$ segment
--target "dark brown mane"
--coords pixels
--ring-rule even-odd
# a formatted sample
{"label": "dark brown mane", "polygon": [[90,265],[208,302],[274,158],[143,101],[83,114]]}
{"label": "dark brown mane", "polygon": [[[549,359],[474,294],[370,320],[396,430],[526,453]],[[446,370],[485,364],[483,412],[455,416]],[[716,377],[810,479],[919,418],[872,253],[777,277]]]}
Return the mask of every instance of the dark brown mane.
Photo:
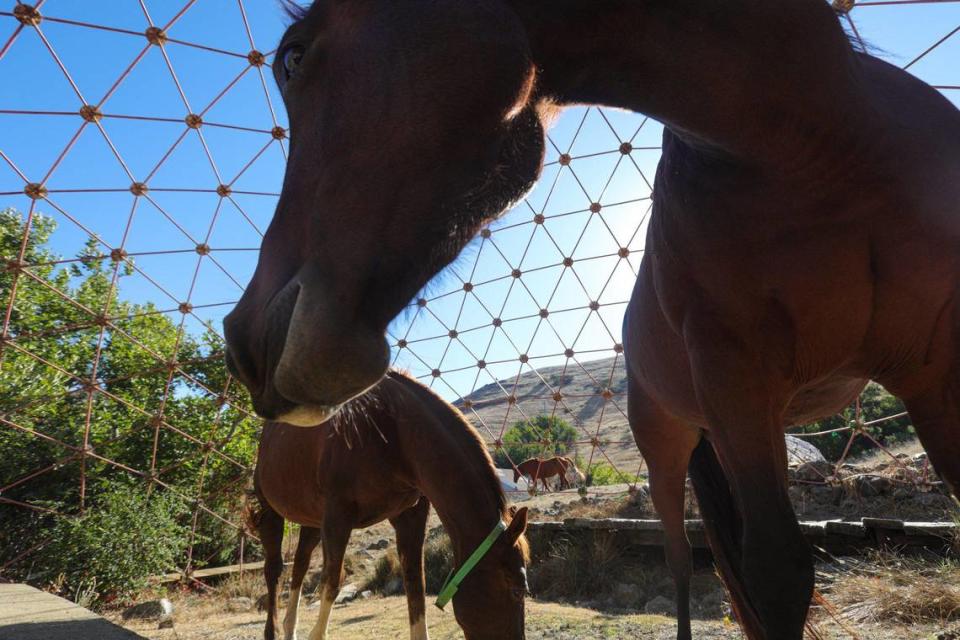
{"label": "dark brown mane", "polygon": [[405,373],[397,370],[392,370],[386,375],[402,384],[424,401],[428,406],[432,406],[438,415],[453,414],[470,428],[462,430],[449,430],[450,437],[457,437],[459,446],[468,453],[466,457],[480,465],[486,465],[479,475],[489,480],[489,489],[496,498],[498,508],[502,514],[509,515],[507,500],[498,476],[496,472],[496,468],[485,444],[476,430],[456,407],[450,405],[431,390],[427,388]]}

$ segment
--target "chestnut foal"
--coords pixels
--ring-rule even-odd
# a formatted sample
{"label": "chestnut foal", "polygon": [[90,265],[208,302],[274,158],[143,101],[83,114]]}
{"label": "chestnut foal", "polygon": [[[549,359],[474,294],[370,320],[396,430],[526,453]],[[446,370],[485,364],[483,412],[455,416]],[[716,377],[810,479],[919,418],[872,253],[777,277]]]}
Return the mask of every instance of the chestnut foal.
{"label": "chestnut foal", "polygon": [[394,527],[408,605],[412,640],[427,639],[424,598],[423,545],[429,507],[432,502],[452,542],[455,562],[467,574],[454,576],[438,600],[439,607],[452,597],[455,616],[468,640],[518,640],[524,638],[524,616],[527,509],[509,509],[491,459],[477,433],[457,411],[422,385],[399,373],[390,372],[382,382],[327,423],[308,429],[267,422],[262,433],[255,475],[255,492],[262,509],[253,517],[266,552],[265,575],[268,591],[265,639],[274,640],[278,635],[277,586],[284,565],[280,554],[285,519],[302,525],[292,574],[291,595],[283,626],[284,639],[295,640],[302,585],[313,551],[319,542],[324,546],[320,614],[309,640],[326,639],[329,617],[342,580],[344,555],[351,531],[388,519]]}

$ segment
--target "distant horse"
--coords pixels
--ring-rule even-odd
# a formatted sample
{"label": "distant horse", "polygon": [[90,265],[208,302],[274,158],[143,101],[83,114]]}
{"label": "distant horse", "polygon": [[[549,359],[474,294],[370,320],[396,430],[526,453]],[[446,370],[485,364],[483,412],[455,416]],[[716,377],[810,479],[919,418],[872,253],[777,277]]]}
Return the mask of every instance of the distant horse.
{"label": "distant horse", "polygon": [[[904,71],[852,47],[834,11],[822,0],[428,0],[318,1],[297,16],[278,47],[273,69],[294,131],[282,194],[251,283],[225,323],[230,368],[248,387],[259,414],[312,425],[380,380],[389,363],[386,326],[475,235],[527,191],[539,176],[545,149],[544,128],[563,105],[598,104],[645,113],[666,125],[639,277],[626,312],[623,338],[630,424],[649,471],[652,499],[665,525],[667,558],[677,584],[678,638],[691,639],[689,607],[691,556],[683,519],[685,476],[690,471],[713,552],[744,631],[751,640],[801,640],[814,584],[813,562],[787,495],[784,427],[838,412],[873,378],[904,401],[931,460],[954,494],[960,485],[960,113],[944,96]],[[627,157],[634,149],[625,139],[619,151]],[[602,216],[602,201],[589,207]]]}
{"label": "distant horse", "polygon": [[554,457],[548,459],[532,458],[519,463],[514,470],[514,483],[522,476],[529,479],[531,486],[536,487],[537,481],[541,482],[545,491],[549,490],[547,479],[558,476],[560,488],[568,488],[566,477],[571,465],[576,468],[570,458]]}
{"label": "distant horse", "polygon": [[579,469],[573,460],[568,457],[561,457],[561,460],[565,463],[566,471],[561,480],[561,488],[568,488],[572,485],[584,485],[586,481],[586,477]]}
{"label": "distant horse", "polygon": [[524,615],[527,509],[509,510],[492,462],[477,433],[456,410],[420,384],[393,371],[382,382],[330,422],[309,430],[279,423],[267,423],[262,434],[255,473],[255,491],[262,509],[254,518],[266,554],[265,575],[268,593],[265,639],[274,640],[278,635],[277,587],[283,568],[281,548],[285,519],[302,525],[292,576],[291,594],[283,628],[286,640],[295,638],[301,589],[313,549],[322,541],[323,563],[319,618],[309,640],[325,639],[331,608],[341,586],[344,554],[351,531],[388,519],[394,528],[407,599],[412,640],[427,639],[424,598],[423,547],[429,505],[433,504],[451,539],[456,567],[461,567],[497,526],[500,530],[493,545],[467,575],[453,597],[454,613],[468,640],[523,639]]}

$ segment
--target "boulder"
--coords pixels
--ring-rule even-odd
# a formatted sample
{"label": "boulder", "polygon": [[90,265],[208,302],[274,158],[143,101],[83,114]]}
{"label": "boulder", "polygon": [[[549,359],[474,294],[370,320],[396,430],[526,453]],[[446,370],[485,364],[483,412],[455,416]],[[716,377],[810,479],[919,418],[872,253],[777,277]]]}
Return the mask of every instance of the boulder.
{"label": "boulder", "polygon": [[820,483],[825,482],[826,479],[833,475],[834,469],[834,465],[824,460],[822,461],[805,462],[797,467],[795,476],[798,481]]}
{"label": "boulder", "polygon": [[386,538],[382,538],[378,540],[367,545],[366,550],[383,550],[389,548],[389,542]]}
{"label": "boulder", "polygon": [[373,596],[373,592],[369,590],[365,590],[361,592],[360,592],[359,596],[363,599],[368,599],[372,597]]}
{"label": "boulder", "polygon": [[174,609],[172,604],[166,597],[161,599],[146,601],[133,606],[125,610],[121,615],[124,620],[138,619],[136,620],[147,620],[158,619],[171,616]]}
{"label": "boulder", "polygon": [[674,601],[663,596],[656,596],[656,597],[648,601],[643,609],[645,613],[653,615],[659,615],[676,616],[676,604]]}
{"label": "boulder", "polygon": [[394,577],[387,581],[383,589],[383,593],[388,596],[393,595],[397,595],[403,592],[403,583],[401,578],[397,577]]}
{"label": "boulder", "polygon": [[344,604],[356,599],[359,589],[358,585],[351,583],[342,587],[334,602],[336,604]]}
{"label": "boulder", "polygon": [[614,586],[612,594],[612,603],[617,607],[623,609],[639,609],[642,603],[643,593],[642,589],[636,584],[630,583],[619,583]]}
{"label": "boulder", "polygon": [[798,466],[805,463],[818,462],[827,462],[822,453],[814,445],[807,441],[791,435],[785,435],[787,453],[789,466]]}
{"label": "boulder", "polygon": [[713,590],[704,595],[696,604],[696,608],[702,615],[713,618],[722,616],[724,613],[724,603],[723,592],[720,590]]}

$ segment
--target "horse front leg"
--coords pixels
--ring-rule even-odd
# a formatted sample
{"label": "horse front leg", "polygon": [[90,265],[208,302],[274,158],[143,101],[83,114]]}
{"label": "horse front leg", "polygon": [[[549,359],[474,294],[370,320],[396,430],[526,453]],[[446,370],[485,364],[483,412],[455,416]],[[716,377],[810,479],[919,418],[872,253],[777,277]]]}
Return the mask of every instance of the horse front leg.
{"label": "horse front leg", "polygon": [[664,527],[666,560],[676,586],[677,624],[677,640],[692,640],[690,613],[690,584],[692,573],[692,551],[686,534],[684,516],[686,474],[691,455],[701,438],[699,430],[677,420],[661,409],[634,380],[628,382],[628,419],[638,447],[648,468],[651,498]]}
{"label": "horse front leg", "polygon": [[261,510],[257,528],[264,551],[265,560],[264,565],[264,574],[267,590],[266,608],[267,612],[267,619],[264,631],[264,640],[276,640],[279,627],[278,610],[278,585],[283,571],[282,544],[284,528],[284,519],[258,494]]}
{"label": "horse front leg", "polygon": [[303,581],[308,570],[313,551],[321,540],[321,529],[302,526],[300,530],[298,544],[295,556],[291,579],[290,596],[283,622],[285,640],[297,640],[297,628],[299,607],[301,600]]}
{"label": "horse front leg", "polygon": [[814,585],[814,570],[810,549],[799,527],[787,492],[785,440],[782,429],[782,413],[789,397],[789,382],[782,377],[783,366],[766,366],[763,355],[750,351],[749,342],[730,335],[715,324],[697,333],[688,324],[684,333],[698,400],[710,426],[710,442],[699,445],[692,460],[691,472],[715,556],[736,608],[743,629],[750,640],[801,640]]}
{"label": "horse front leg", "polygon": [[426,497],[421,497],[416,504],[390,520],[396,532],[397,549],[402,569],[404,586],[408,607],[411,640],[429,640],[425,616],[425,581],[423,559],[423,550],[427,519],[430,505]]}
{"label": "horse front leg", "polygon": [[[331,611],[342,584],[344,555],[351,532],[351,528],[342,524],[328,521],[323,525],[322,533],[323,567],[322,571],[320,604],[318,618],[308,640],[326,640]],[[331,509],[335,514],[339,511]]]}

